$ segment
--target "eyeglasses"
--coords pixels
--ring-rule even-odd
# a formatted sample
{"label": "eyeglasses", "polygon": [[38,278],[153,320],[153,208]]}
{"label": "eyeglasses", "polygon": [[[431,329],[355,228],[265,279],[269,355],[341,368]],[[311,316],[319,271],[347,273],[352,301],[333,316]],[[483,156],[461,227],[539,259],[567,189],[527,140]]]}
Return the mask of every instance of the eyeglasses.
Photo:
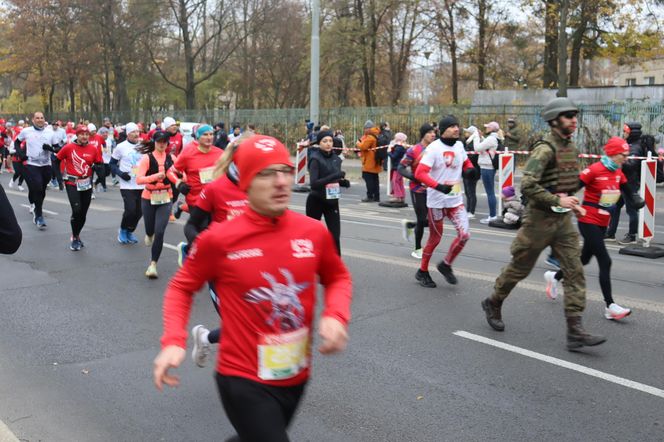
{"label": "eyeglasses", "polygon": [[288,177],[293,176],[295,172],[295,168],[291,166],[286,167],[278,168],[268,168],[264,169],[257,173],[257,176],[264,178],[274,178],[280,173]]}
{"label": "eyeglasses", "polygon": [[578,113],[579,112],[573,111],[569,111],[561,114],[560,115],[568,119],[571,119],[576,117]]}

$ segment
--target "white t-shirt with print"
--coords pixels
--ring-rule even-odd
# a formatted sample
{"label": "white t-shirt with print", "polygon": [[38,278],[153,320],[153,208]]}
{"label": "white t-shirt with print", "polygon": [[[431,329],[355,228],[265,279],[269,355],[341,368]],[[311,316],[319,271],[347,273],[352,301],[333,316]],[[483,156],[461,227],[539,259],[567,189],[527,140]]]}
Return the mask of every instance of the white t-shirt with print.
{"label": "white t-shirt with print", "polygon": [[17,138],[18,140],[26,142],[27,164],[29,165],[41,167],[51,165],[51,152],[43,150],[42,146],[45,144],[53,145],[54,137],[54,133],[50,127],[46,127],[42,130],[38,130],[33,126],[22,129]]}
{"label": "white t-shirt with print", "polygon": [[439,139],[428,145],[422,158],[420,164],[428,165],[431,169],[429,175],[439,183],[453,186],[453,190],[448,195],[432,188],[427,188],[427,207],[432,208],[449,208],[456,207],[463,204],[463,191],[462,168],[464,163],[468,158],[462,143],[458,141],[452,146],[447,146]]}
{"label": "white t-shirt with print", "polygon": [[130,190],[143,189],[145,185],[138,185],[136,182],[136,173],[141,159],[143,155],[135,150],[138,144],[133,144],[127,140],[117,145],[112,154],[112,158],[118,160],[118,165],[121,172],[128,172],[131,176],[131,181],[126,181],[119,177],[120,187],[122,189]]}

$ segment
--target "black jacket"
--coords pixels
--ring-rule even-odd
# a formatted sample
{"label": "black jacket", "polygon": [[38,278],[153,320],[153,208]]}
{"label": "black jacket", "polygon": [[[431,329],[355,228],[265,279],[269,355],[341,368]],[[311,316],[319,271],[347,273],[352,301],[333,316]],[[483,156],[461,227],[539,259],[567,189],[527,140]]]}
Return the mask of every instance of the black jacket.
{"label": "black jacket", "polygon": [[5,254],[12,254],[16,252],[20,246],[22,241],[22,232],[18,223],[11,205],[1,185],[0,188],[0,253]]}
{"label": "black jacket", "polygon": [[[641,143],[641,135],[642,137],[641,126],[639,123],[627,123],[631,130],[630,134],[626,140],[629,145],[629,156],[646,156]],[[641,164],[642,160],[630,159],[625,162],[622,168],[625,175],[628,181],[632,186],[636,186],[640,184]]]}
{"label": "black jacket", "polygon": [[338,182],[346,175],[341,169],[342,160],[334,152],[326,153],[318,149],[313,150],[309,159],[309,169],[311,194],[322,199],[326,199],[325,186],[328,184]]}

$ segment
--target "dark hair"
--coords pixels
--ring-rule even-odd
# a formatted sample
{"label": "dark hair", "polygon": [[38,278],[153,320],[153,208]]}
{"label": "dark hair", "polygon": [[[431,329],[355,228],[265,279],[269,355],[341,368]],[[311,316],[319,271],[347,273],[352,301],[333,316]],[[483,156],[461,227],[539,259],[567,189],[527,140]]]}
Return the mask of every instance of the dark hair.
{"label": "dark hair", "polygon": [[135,147],[135,150],[142,154],[146,154],[151,153],[155,150],[155,143],[154,141],[150,139],[151,140],[142,140],[139,145]]}

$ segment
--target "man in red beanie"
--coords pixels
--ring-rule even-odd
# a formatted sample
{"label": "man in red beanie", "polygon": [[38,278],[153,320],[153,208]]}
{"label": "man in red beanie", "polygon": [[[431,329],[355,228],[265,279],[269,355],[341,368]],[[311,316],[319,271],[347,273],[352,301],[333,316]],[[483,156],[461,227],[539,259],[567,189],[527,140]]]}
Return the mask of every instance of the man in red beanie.
{"label": "man in red beanie", "polygon": [[281,142],[271,137],[255,135],[240,143],[234,158],[239,174],[239,187],[247,192],[249,207],[244,214],[222,224],[215,224],[198,236],[184,265],[171,280],[165,295],[163,312],[164,332],[161,339],[162,349],[154,362],[154,381],[157,388],[179,385],[179,378],[169,373],[169,369],[179,367],[186,355],[187,326],[194,294],[209,280],[222,289],[218,294],[223,330],[217,361],[216,379],[223,406],[241,440],[288,441],[287,428],[298,406],[308,379],[311,358],[312,326],[314,314],[317,281],[325,287],[325,304],[318,328],[321,354],[341,352],[346,346],[351,299],[351,276],[336,252],[332,236],[318,221],[288,210],[294,171],[288,152]]}

